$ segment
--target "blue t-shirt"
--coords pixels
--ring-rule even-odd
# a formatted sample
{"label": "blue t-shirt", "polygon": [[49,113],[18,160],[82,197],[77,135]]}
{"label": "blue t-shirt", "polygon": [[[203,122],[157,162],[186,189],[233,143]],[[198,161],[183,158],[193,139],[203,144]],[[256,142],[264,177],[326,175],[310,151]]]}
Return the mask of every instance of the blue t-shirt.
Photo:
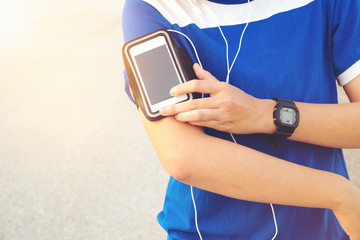
{"label": "blue t-shirt", "polygon": [[[217,26],[220,26],[229,44],[229,63],[233,61],[238,48],[240,36],[247,21],[251,21],[244,35],[241,49],[230,75],[230,83],[255,97],[265,99],[277,97],[310,103],[337,103],[336,79],[342,87],[360,73],[360,2],[356,0],[299,0],[295,1],[283,0],[251,0],[251,13],[249,18],[247,0],[180,0],[128,0],[124,6],[123,19],[123,27],[125,42],[158,29],[175,29],[187,35],[195,45],[204,69],[212,73],[218,79],[224,82],[227,72],[225,42]],[[275,231],[271,210],[268,204],[250,202],[230,198],[199,189],[193,189],[198,212],[198,223],[203,239],[239,239],[254,240],[271,239]],[[274,205],[279,231],[276,239],[309,240],[338,240],[349,239],[342,229],[331,210]],[[339,174],[348,178],[346,166],[341,149],[328,148],[294,141],[285,141],[281,149],[272,148],[264,134],[251,134],[249,135],[234,135],[238,143],[257,150],[294,163]],[[170,177],[163,210],[158,214],[158,221],[167,232],[169,239],[199,239],[194,222],[194,213],[189,186]],[[174,33],[173,35],[178,45],[187,50],[195,63],[196,58],[192,47],[184,37]],[[207,134],[232,141],[229,134],[206,128]]]}

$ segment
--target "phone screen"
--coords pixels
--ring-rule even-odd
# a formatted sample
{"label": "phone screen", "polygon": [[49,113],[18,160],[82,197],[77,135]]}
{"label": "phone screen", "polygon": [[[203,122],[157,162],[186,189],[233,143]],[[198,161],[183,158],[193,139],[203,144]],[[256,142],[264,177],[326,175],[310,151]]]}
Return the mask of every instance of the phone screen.
{"label": "phone screen", "polygon": [[168,99],[171,98],[169,92],[171,88],[180,83],[179,78],[169,52],[165,44],[140,54],[134,56],[136,62],[142,79],[148,94],[149,100],[152,105],[153,105]]}

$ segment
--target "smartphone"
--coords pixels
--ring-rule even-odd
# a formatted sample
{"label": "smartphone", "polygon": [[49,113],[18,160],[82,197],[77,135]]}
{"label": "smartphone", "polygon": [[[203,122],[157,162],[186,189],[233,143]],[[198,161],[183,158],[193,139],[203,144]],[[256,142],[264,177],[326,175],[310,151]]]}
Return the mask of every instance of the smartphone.
{"label": "smartphone", "polygon": [[151,120],[156,120],[161,118],[159,111],[163,106],[174,104],[188,100],[192,98],[192,94],[186,94],[176,97],[172,97],[169,92],[171,88],[188,80],[190,80],[185,77],[189,74],[184,74],[181,58],[178,53],[179,52],[172,40],[168,32],[164,30],[159,30],[149,34],[124,45],[123,51],[128,61],[125,61],[127,66],[132,73],[134,83],[136,83],[136,87],[138,90],[138,100],[142,101],[141,105],[146,117]]}

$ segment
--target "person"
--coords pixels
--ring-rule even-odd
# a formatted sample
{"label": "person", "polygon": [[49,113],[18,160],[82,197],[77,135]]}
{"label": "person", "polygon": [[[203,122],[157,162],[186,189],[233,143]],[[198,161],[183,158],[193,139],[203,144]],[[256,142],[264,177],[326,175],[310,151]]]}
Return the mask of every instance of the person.
{"label": "person", "polygon": [[[128,41],[158,29],[171,29],[181,32],[193,42],[202,65],[194,64],[194,70],[198,78],[175,87],[171,91],[172,96],[195,92],[207,94],[205,98],[196,99],[163,108],[161,114],[167,117],[151,123],[140,113],[141,119],[161,163],[170,176],[163,209],[158,216],[158,221],[167,232],[169,239],[234,239],[259,240],[263,239],[354,240],[360,239],[360,190],[350,182],[341,148],[360,148],[360,0],[311,0],[289,1],[266,0],[126,0],[123,12],[123,24],[124,40]],[[190,41],[180,34],[171,33],[177,44],[188,52],[194,62],[198,62]],[[279,113],[278,102],[286,105],[281,116],[290,124],[285,137],[278,131],[284,123],[274,122],[274,112]],[[338,104],[336,82],[344,88],[351,103]],[[274,215],[268,203],[273,203]]]}

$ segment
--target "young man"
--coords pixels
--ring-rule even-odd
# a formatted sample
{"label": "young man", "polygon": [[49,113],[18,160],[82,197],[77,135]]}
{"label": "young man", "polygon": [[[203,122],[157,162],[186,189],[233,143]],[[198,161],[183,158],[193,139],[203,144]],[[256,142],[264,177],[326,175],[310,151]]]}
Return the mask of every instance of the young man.
{"label": "young man", "polygon": [[[168,233],[168,239],[199,239],[200,233],[204,239],[271,239],[275,234],[277,239],[341,240],[346,239],[360,239],[360,191],[349,180],[341,148],[360,148],[360,2],[356,0],[341,1],[331,0],[302,0],[298,1],[256,0],[249,2],[245,0],[194,0],[128,0],[124,6],[123,22],[124,36],[127,41],[161,28],[180,31],[192,40],[200,57],[203,69],[196,64],[194,70],[198,79],[176,87],[172,90],[171,95],[194,92],[207,93],[209,97],[186,102],[165,108],[160,111],[166,118],[156,122],[150,122],[143,117],[143,123],[162,164],[171,176],[168,187],[163,211],[158,216],[159,222]],[[195,63],[197,61],[190,43],[182,35],[173,33],[178,45],[187,50]],[[336,79],[345,89],[351,104],[337,104]],[[271,208],[267,203],[274,203],[278,233],[274,224]],[[196,217],[189,185],[194,186],[194,199],[197,209]],[[241,43],[240,38],[248,21],[249,22]],[[234,134],[235,144],[229,132]]]}

